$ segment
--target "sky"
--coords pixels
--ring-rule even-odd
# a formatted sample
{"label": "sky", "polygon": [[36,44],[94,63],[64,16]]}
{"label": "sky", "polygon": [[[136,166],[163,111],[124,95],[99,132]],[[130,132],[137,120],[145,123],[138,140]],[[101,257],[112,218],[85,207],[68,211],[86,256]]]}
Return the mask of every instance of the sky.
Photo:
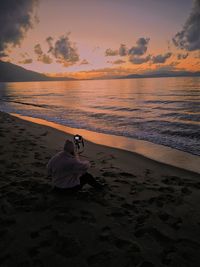
{"label": "sky", "polygon": [[117,0],[0,0],[0,23],[5,26],[0,28],[0,58],[28,69],[54,76],[64,76],[80,78],[110,77],[137,73],[141,74],[154,71],[158,72],[167,71],[198,71],[200,67],[200,0]]}

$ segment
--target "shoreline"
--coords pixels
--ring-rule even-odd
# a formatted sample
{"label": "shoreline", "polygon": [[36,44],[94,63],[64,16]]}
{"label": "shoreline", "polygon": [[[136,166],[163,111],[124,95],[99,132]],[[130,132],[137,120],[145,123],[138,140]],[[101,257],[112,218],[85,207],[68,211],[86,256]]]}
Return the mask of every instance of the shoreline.
{"label": "shoreline", "polygon": [[87,158],[91,163],[90,173],[106,184],[105,190],[101,192],[96,191],[88,185],[75,195],[61,195],[52,191],[51,179],[47,177],[46,165],[51,157],[63,148],[64,141],[73,137],[69,134],[62,132],[50,127],[23,120],[0,111],[0,252],[0,265],[9,267],[20,266],[97,267],[129,267],[148,267],[184,266],[200,267],[200,259],[199,253],[200,245],[200,212],[197,204],[200,200],[200,184],[199,175],[191,172],[154,161],[132,152],[96,144],[86,141],[86,149],[81,158]]}
{"label": "shoreline", "polygon": [[26,116],[13,113],[9,114],[21,119],[42,125],[51,127],[60,131],[73,135],[77,133],[83,136],[85,140],[89,141],[95,144],[102,145],[109,147],[131,152],[142,156],[151,160],[157,161],[157,162],[188,171],[200,174],[200,157],[177,149],[175,149],[162,145],[155,144],[148,141],[135,139],[126,137],[107,134],[89,131],[89,130],[73,128],[49,121],[43,119]]}

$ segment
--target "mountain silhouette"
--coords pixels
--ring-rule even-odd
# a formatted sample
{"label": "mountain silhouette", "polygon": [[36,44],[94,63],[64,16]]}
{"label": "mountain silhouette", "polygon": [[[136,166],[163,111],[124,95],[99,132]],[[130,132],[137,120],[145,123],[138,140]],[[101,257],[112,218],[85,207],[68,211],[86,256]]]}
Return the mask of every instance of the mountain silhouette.
{"label": "mountain silhouette", "polygon": [[8,62],[0,61],[0,82],[16,82],[35,81],[49,81],[68,80],[74,80],[73,78],[63,77],[49,77],[46,75],[33,71],[31,71],[19,66]]}

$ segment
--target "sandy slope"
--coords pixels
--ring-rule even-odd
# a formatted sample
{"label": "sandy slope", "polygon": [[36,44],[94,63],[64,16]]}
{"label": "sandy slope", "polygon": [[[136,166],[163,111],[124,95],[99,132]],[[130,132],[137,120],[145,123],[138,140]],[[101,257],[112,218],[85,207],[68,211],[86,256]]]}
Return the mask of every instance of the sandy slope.
{"label": "sandy slope", "polygon": [[46,178],[46,165],[50,157],[61,149],[66,138],[73,138],[63,133],[51,128],[24,121],[4,113],[0,113],[0,266],[66,266],[81,267],[90,266],[101,267],[114,266],[125,267],[140,266],[144,267],[157,266],[200,266],[200,213],[199,209],[200,197],[200,181],[197,175],[149,160],[133,153],[106,147],[87,142],[85,155],[92,163],[91,173],[107,184],[107,188],[102,192],[96,192],[88,186],[76,195],[58,195],[52,191],[50,180]]}

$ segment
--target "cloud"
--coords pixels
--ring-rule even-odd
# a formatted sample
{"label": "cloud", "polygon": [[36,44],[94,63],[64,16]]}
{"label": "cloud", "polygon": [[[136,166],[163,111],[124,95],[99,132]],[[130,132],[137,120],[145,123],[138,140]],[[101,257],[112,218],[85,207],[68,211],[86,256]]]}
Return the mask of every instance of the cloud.
{"label": "cloud", "polygon": [[[85,71],[73,72],[75,73],[70,72],[71,77],[78,78],[83,78],[81,79],[89,78],[93,79],[94,78],[112,78],[126,75],[131,74],[132,74],[133,70],[132,68],[125,68],[120,66],[116,66],[116,67],[111,68],[93,69]],[[69,73],[64,74],[67,76],[68,75],[69,77]],[[59,75],[60,77],[60,74]]]}
{"label": "cloud", "polygon": [[138,39],[136,43],[136,46],[134,46],[129,49],[127,48],[125,44],[121,44],[118,50],[114,50],[110,48],[108,48],[105,52],[105,56],[116,56],[118,55],[123,57],[124,56],[130,55],[133,56],[141,56],[145,54],[147,50],[149,41],[150,41],[150,38],[146,38],[142,37]]}
{"label": "cloud", "polygon": [[85,59],[83,59],[80,63],[80,65],[86,65],[90,63]]}
{"label": "cloud", "polygon": [[172,53],[170,52],[166,53],[164,55],[160,54],[156,56],[153,56],[152,59],[152,63],[155,64],[161,63],[165,63],[167,59],[171,57]]}
{"label": "cloud", "polygon": [[46,40],[49,46],[49,50],[48,53],[49,53],[56,58],[56,62],[60,63],[64,66],[67,67],[76,63],[79,61],[79,56],[78,51],[74,43],[71,42],[69,38],[70,33],[67,34],[62,36],[57,40],[56,40],[53,45],[54,38],[50,36]]}
{"label": "cloud", "polygon": [[119,50],[119,55],[122,56],[126,56],[127,54],[127,49],[125,44],[121,44]]}
{"label": "cloud", "polygon": [[200,48],[200,0],[194,0],[194,4],[191,12],[189,16],[184,25],[182,30],[178,32],[172,40],[175,45],[176,46],[181,49],[184,49],[188,51],[192,51],[199,50]]}
{"label": "cloud", "polygon": [[49,47],[48,53],[53,51],[53,42],[52,44],[53,40],[53,37],[50,36],[46,38],[46,41]]}
{"label": "cloud", "polygon": [[109,48],[107,50],[106,48],[105,55],[106,56],[117,56],[119,54],[118,50],[113,50]]}
{"label": "cloud", "polygon": [[177,53],[177,58],[178,60],[182,60],[187,58],[189,54],[188,53],[184,54],[179,53],[178,55]]}
{"label": "cloud", "polygon": [[177,68],[174,64],[170,64],[168,65],[155,65],[155,68],[153,69],[144,69],[146,70],[142,73],[144,74],[153,75],[157,74],[161,74],[174,71],[178,71],[185,70],[181,68]]}
{"label": "cloud", "polygon": [[20,61],[17,62],[20,64],[30,64],[34,61],[30,58],[26,58],[28,59],[24,59]]}
{"label": "cloud", "polygon": [[112,61],[108,61],[108,63],[115,64],[115,65],[119,65],[125,63],[126,63],[126,61],[119,59],[118,60]]}
{"label": "cloud", "polygon": [[20,56],[23,58],[17,62],[20,64],[31,64],[33,61],[33,59],[29,57],[31,56],[26,52],[22,53],[20,53]]}
{"label": "cloud", "polygon": [[8,54],[4,52],[1,52],[0,50],[0,58],[7,57],[8,57]]}
{"label": "cloud", "polygon": [[130,56],[129,61],[134,64],[139,64],[137,65],[142,64],[148,62],[151,60],[151,56],[149,55],[145,57],[138,57]]}
{"label": "cloud", "polygon": [[22,0],[18,1],[14,0],[1,0],[0,5],[0,26],[1,24],[0,31],[0,55],[2,56],[8,45],[19,45],[21,41],[24,37],[27,31],[31,28],[32,28],[34,20],[34,16],[33,14],[34,8],[37,2],[37,0]]}
{"label": "cloud", "polygon": [[40,44],[36,44],[34,47],[34,51],[37,56],[37,61],[43,62],[45,64],[50,64],[52,63],[52,59],[48,56],[50,55],[48,55],[43,52]]}
{"label": "cloud", "polygon": [[44,54],[40,56],[38,61],[40,61],[44,63],[45,64],[50,64],[54,61],[46,54]]}
{"label": "cloud", "polygon": [[39,56],[40,56],[44,53],[43,52],[41,48],[41,45],[40,44],[36,44],[34,47],[34,52]]}
{"label": "cloud", "polygon": [[133,46],[133,47],[129,49],[128,54],[130,55],[134,55],[141,56],[145,54],[147,50],[149,41],[150,41],[150,38],[145,38],[141,37],[143,38],[139,38],[136,43],[136,46]]}

